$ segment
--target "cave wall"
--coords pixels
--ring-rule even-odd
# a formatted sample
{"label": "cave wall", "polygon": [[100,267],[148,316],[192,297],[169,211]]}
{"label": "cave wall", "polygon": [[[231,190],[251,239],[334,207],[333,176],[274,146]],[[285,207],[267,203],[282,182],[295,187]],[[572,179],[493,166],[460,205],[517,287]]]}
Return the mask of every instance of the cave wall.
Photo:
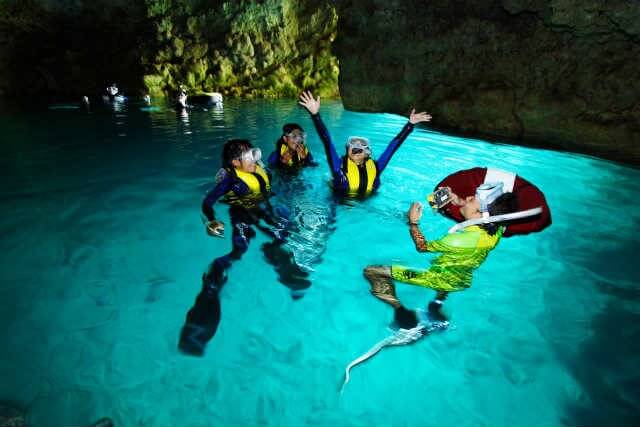
{"label": "cave wall", "polygon": [[338,96],[338,63],[331,51],[331,43],[335,37],[337,18],[334,7],[328,1],[296,0],[231,1],[199,0],[2,0],[0,4],[0,97],[21,99],[42,96],[50,99],[77,98],[85,94],[100,94],[112,80],[128,94],[137,95],[148,92],[173,96],[181,85],[191,93],[218,91],[226,95],[246,97],[293,97],[304,88],[310,88],[325,96]]}
{"label": "cave wall", "polygon": [[386,111],[406,114],[412,104],[432,112],[434,126],[450,131],[590,154],[640,165],[640,82],[638,75],[640,60],[640,2],[624,0],[365,0],[341,1],[337,2],[338,17],[338,37],[333,45],[340,62],[340,92],[346,108],[361,111]]}
{"label": "cave wall", "polygon": [[149,64],[145,82],[152,92],[162,91],[183,85],[190,89],[221,92],[226,95],[246,97],[295,97],[304,88],[310,88],[325,96],[338,96],[338,63],[331,51],[331,43],[335,37],[337,18],[333,5],[325,1],[299,0],[232,1],[216,4],[210,1],[174,1],[148,0],[149,15],[154,21],[156,48],[145,60]]}
{"label": "cave wall", "polygon": [[0,97],[7,99],[12,103],[31,103],[41,99],[77,98],[83,94],[100,94],[112,80],[118,82],[121,87],[139,87],[140,75],[144,72],[140,60],[149,32],[144,24],[146,12],[143,2],[129,2],[122,0],[67,1],[39,0],[3,0],[0,4]]}
{"label": "cave wall", "polygon": [[434,127],[461,134],[591,154],[636,165],[640,164],[640,1],[622,0],[262,0],[251,1],[181,0],[1,0],[0,5],[0,99],[22,101],[72,99],[102,93],[107,84],[114,81],[130,96],[149,92],[173,96],[181,85],[191,93],[214,91],[236,97],[294,97],[304,88],[326,97],[341,96],[347,109],[407,113],[412,105],[432,112]]}

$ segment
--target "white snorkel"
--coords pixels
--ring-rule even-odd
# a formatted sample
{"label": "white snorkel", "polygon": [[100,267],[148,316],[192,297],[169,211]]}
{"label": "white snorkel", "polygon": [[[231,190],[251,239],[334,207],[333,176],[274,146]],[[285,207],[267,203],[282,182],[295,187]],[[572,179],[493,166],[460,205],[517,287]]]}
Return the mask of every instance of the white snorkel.
{"label": "white snorkel", "polygon": [[482,183],[476,190],[476,198],[480,204],[480,211],[482,214],[482,218],[471,219],[455,225],[448,230],[448,233],[454,233],[468,226],[481,224],[485,224],[512,220],[524,218],[540,214],[543,208],[539,207],[512,213],[490,216],[489,211],[489,206],[504,193],[502,181],[497,183]]}
{"label": "white snorkel", "polygon": [[486,182],[477,187],[475,196],[478,201],[480,205],[479,209],[483,216],[483,219],[489,217],[489,205],[491,204],[504,193],[503,186],[502,182],[488,183]]}

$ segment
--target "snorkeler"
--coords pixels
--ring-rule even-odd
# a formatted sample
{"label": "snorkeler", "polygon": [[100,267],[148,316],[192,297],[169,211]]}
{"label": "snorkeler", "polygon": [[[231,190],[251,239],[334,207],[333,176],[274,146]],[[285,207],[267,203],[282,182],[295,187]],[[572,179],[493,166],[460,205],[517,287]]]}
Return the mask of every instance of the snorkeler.
{"label": "snorkeler", "polygon": [[307,91],[301,94],[299,104],[305,107],[310,113],[317,131],[323,143],[333,178],[333,189],[338,195],[352,197],[367,197],[380,186],[380,176],[386,167],[392,156],[412,131],[417,123],[430,121],[432,116],[425,112],[416,113],[414,108],[411,112],[408,123],[404,126],[400,132],[389,144],[380,157],[376,160],[371,159],[372,152],[368,138],[354,136],[349,138],[346,144],[346,154],[340,159],[328,131],[319,115],[320,105],[320,97],[314,99],[311,92]]}
{"label": "snorkeler", "polygon": [[269,201],[270,193],[270,180],[267,172],[259,163],[262,153],[245,139],[231,139],[224,145],[222,155],[222,167],[216,175],[216,185],[206,196],[202,203],[202,211],[207,219],[205,226],[207,234],[223,238],[225,225],[215,218],[213,206],[218,199],[223,198],[230,206],[230,214],[232,229],[232,252],[215,259],[202,278],[202,290],[196,300],[196,304],[189,312],[181,334],[179,347],[186,353],[200,355],[209,339],[215,334],[220,317],[220,307],[218,294],[227,280],[227,272],[233,261],[239,260],[248,249],[250,240],[257,235],[254,226],[273,239],[262,247],[266,260],[275,267],[280,282],[289,288],[293,299],[300,299],[311,284],[308,278],[308,273],[300,269],[294,261],[290,252],[284,248],[286,221],[276,215]]}
{"label": "snorkeler", "polygon": [[[230,215],[233,228],[232,235],[233,248],[229,254],[218,258],[213,262],[206,276],[205,287],[214,288],[222,286],[226,280],[226,270],[231,266],[231,262],[240,258],[248,248],[249,240],[256,235],[251,225],[255,226],[273,238],[273,247],[279,247],[284,243],[286,220],[276,214],[269,200],[270,194],[270,177],[266,170],[260,165],[261,151],[250,144],[248,140],[232,139],[226,143],[223,149],[223,166],[216,175],[216,185],[207,195],[202,203],[202,211],[207,219],[206,230],[209,235],[220,237],[224,231],[224,224],[215,219],[213,205],[222,196],[230,206]],[[302,296],[300,285],[311,285],[306,279],[297,279],[287,276],[286,271],[279,269],[284,265],[276,265],[281,281],[292,289],[294,299]],[[274,263],[281,262],[270,254],[266,254],[268,260]]]}
{"label": "snorkeler", "polygon": [[506,226],[503,237],[509,237],[537,232],[541,231],[552,224],[551,212],[544,194],[537,186],[515,173],[494,168],[476,167],[469,169],[457,171],[447,176],[435,186],[433,196],[445,190],[446,199],[438,201],[436,200],[430,201],[431,206],[445,216],[458,222],[465,221],[460,212],[460,207],[464,206],[466,198],[475,194],[479,186],[488,183],[502,183],[504,192],[511,192],[517,197],[519,210],[524,211],[539,207],[541,211],[538,215],[528,216],[526,220],[510,221]]}
{"label": "snorkeler", "polygon": [[106,88],[106,90],[107,94],[110,100],[114,100],[114,98],[118,95],[119,91],[119,90],[115,82]]}
{"label": "snorkeler", "polygon": [[313,157],[306,144],[306,134],[300,125],[293,123],[283,125],[281,137],[277,140],[275,149],[268,158],[267,164],[271,168],[279,168],[289,170],[293,170],[308,166],[316,166],[319,164],[314,161]]}
{"label": "snorkeler", "polygon": [[176,110],[185,110],[189,108],[189,106],[187,102],[187,95],[184,89],[181,89],[178,95],[175,106],[176,106]]}
{"label": "snorkeler", "polygon": [[432,322],[447,322],[446,316],[441,311],[443,302],[449,292],[461,291],[471,286],[472,273],[486,258],[491,250],[496,247],[504,231],[504,222],[482,222],[496,216],[513,213],[518,209],[516,196],[512,193],[503,193],[501,184],[490,185],[486,184],[478,188],[476,195],[467,197],[460,207],[460,213],[467,221],[474,220],[479,224],[465,226],[461,232],[448,234],[436,241],[427,241],[418,226],[423,212],[422,204],[414,202],[408,212],[408,220],[411,236],[418,252],[438,252],[443,253],[432,262],[432,266],[427,270],[419,270],[398,265],[384,266],[367,266],[363,273],[370,283],[371,293],[377,298],[393,307],[395,311],[394,316],[397,325],[403,329],[413,329],[418,323],[416,313],[405,308],[397,298],[393,280],[437,290],[436,298],[428,304],[428,314]]}
{"label": "snorkeler", "polygon": [[120,91],[115,82],[106,88],[106,94],[103,94],[102,98],[104,103],[113,103],[114,109],[118,110],[117,109],[116,105],[127,101],[127,97]]}

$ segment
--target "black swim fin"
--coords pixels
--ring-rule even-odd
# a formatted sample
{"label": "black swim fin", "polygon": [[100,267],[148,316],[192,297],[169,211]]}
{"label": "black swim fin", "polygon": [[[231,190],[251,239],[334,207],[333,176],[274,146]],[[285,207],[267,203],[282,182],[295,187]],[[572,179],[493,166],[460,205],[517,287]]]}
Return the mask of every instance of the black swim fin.
{"label": "black swim fin", "polygon": [[398,327],[405,329],[414,329],[418,324],[418,320],[415,311],[409,310],[402,306],[399,306],[394,311],[394,320]]}
{"label": "black swim fin", "polygon": [[216,333],[221,315],[219,296],[217,291],[203,289],[197,297],[194,305],[187,314],[185,323],[182,329],[178,346],[181,351],[186,354],[196,356],[202,356],[206,345]]}

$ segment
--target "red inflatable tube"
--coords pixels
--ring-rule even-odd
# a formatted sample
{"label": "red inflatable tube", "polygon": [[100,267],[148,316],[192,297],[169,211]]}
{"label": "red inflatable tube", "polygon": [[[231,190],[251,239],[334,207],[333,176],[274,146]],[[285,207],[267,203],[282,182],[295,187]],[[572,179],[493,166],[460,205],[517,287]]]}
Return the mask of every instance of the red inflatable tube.
{"label": "red inflatable tube", "polygon": [[[537,207],[542,207],[542,214],[510,222],[503,236],[507,237],[541,231],[551,224],[551,214],[544,195],[535,185],[516,175],[513,191],[518,200],[519,210],[525,210]],[[450,187],[452,192],[463,198],[475,195],[476,188],[484,182],[487,169],[479,167],[456,172],[448,176],[437,185],[434,190],[440,187]],[[464,221],[459,211],[459,207],[451,203],[440,210],[444,215],[458,222]]]}

